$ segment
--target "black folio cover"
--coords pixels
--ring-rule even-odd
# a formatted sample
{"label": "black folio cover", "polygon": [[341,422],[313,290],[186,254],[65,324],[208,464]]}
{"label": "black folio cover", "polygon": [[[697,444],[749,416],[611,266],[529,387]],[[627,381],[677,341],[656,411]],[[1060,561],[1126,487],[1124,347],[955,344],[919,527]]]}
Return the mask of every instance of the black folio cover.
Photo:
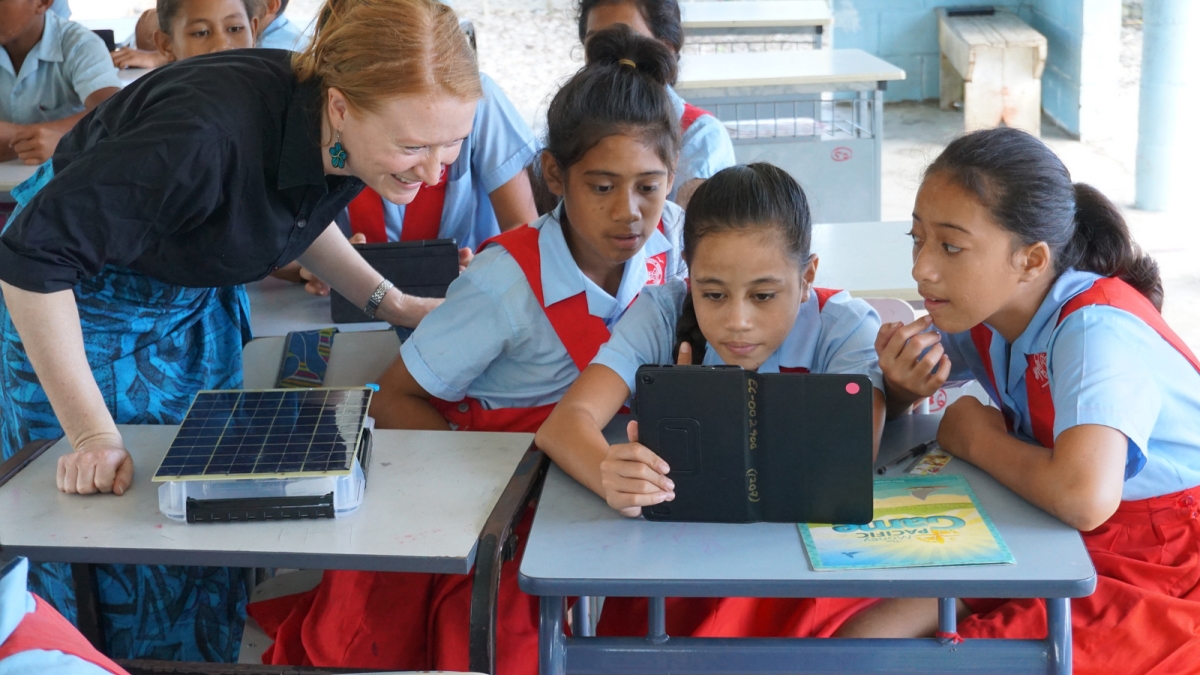
{"label": "black folio cover", "polygon": [[[449,285],[459,274],[457,243],[452,239],[433,240],[371,244],[356,244],[356,248],[367,262],[404,293],[421,297],[443,298]],[[350,323],[372,321],[363,311],[335,291],[330,291],[331,320],[335,323]]]}
{"label": "black folio cover", "polygon": [[648,520],[709,522],[866,523],[872,519],[873,494],[872,455],[872,385],[868,377],[857,375],[759,374],[728,366],[644,366],[638,370],[636,406],[640,441],[670,464],[676,499],[642,510]]}

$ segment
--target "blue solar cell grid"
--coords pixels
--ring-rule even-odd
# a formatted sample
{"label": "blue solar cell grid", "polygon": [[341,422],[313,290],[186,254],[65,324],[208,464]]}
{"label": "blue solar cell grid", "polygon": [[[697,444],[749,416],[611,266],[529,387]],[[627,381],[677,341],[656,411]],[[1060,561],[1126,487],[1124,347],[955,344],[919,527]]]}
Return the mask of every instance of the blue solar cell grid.
{"label": "blue solar cell grid", "polygon": [[371,396],[370,389],[287,390],[229,391],[199,392],[153,479],[158,480],[179,480],[241,478],[283,474],[334,475],[349,473],[359,441]]}

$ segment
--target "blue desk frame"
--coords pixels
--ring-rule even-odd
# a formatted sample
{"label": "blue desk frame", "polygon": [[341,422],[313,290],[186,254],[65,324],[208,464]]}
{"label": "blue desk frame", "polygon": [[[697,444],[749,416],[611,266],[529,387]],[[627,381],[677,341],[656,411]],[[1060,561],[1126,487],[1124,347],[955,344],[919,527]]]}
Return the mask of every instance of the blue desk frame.
{"label": "blue desk frame", "polygon": [[[650,549],[662,540],[644,530],[627,536],[601,501],[557,469],[551,470],[541,499],[520,573],[520,587],[530,594],[540,595],[540,674],[694,673],[1071,673],[1070,598],[1088,596],[1095,588],[1095,573],[1078,533],[1008,492],[976,468],[955,459],[945,472],[966,475],[1010,546],[1015,543],[1017,565],[877,571],[866,579],[838,573],[812,573],[806,557],[793,561],[803,568],[793,578],[736,578],[736,569],[723,578],[668,578],[654,572],[638,577],[639,572],[603,578],[595,570],[606,561],[599,548],[611,549],[615,544],[638,546],[641,554],[667,553]],[[960,597],[1046,597],[1049,633],[1045,640],[968,640],[956,644],[947,639],[672,638],[665,632],[665,596],[750,596],[750,597],[940,597],[950,592]],[[649,634],[643,638],[593,637],[587,627],[590,603],[586,596],[649,597]],[[881,462],[934,435],[940,415],[910,416],[888,424]],[[955,599],[945,597],[939,603],[941,631],[955,632]],[[573,625],[581,627],[574,637],[564,635],[566,596],[579,596]],[[697,524],[645,523],[665,535],[696,528]],[[783,530],[740,530],[762,540],[784,542]],[[731,538],[742,536],[737,528],[769,528],[771,525],[702,525],[727,529]],[[1052,545],[1053,555],[1030,555],[1029,547],[1040,542]],[[793,529],[785,545],[794,556],[800,536]],[[562,556],[556,544],[569,544]]]}

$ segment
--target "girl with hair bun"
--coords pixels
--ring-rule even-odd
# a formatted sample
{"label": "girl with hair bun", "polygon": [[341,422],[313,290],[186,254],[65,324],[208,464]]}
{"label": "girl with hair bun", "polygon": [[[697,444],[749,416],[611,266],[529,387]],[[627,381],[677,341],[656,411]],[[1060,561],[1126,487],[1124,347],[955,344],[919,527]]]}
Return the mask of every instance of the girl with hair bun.
{"label": "girl with hair bun", "polygon": [[[1064,165],[1044,143],[1022,131],[1005,128],[973,132],[952,142],[927,170],[913,210],[913,274],[930,315],[907,326],[884,325],[876,342],[893,412],[900,412],[950,379],[978,379],[997,408],[965,396],[945,410],[937,440],[946,451],[980,467],[1017,494],[1081,531],[1098,574],[1095,594],[1071,601],[1075,673],[1193,673],[1200,658],[1200,388],[1200,361],[1161,318],[1162,288],[1156,264],[1135,245],[1117,207],[1094,188],[1073,181]],[[958,633],[964,637],[1044,639],[1047,622],[1044,601],[1037,599],[960,601]],[[936,600],[886,600],[842,626],[843,636],[920,636],[937,631]]]}
{"label": "girl with hair bun", "polygon": [[[397,204],[411,200],[422,181],[434,182],[441,165],[452,162],[471,125],[481,88],[475,57],[451,9],[433,0],[328,0],[318,19],[315,38],[306,51],[236,50],[182,60],[141,77],[80,120],[62,140],[51,162],[13,192],[19,206],[0,238],[0,454],[5,459],[33,440],[65,436],[73,451],[59,457],[56,487],[67,494],[124,493],[134,484],[134,466],[117,424],[179,424],[197,391],[242,387],[242,344],[249,339],[248,302],[239,287],[297,259],[353,302],[391,323],[413,327],[438,301],[409,297],[392,288],[328,223],[367,185]],[[236,662],[246,599],[243,570],[232,568],[96,565],[96,580],[109,657]],[[30,586],[69,619],[76,615],[70,566],[37,562],[30,568]]]}
{"label": "girl with hair bun", "polygon": [[[640,365],[674,363],[737,366],[762,373],[801,372],[869,375],[873,382],[875,448],[879,441],[885,410],[882,375],[872,346],[881,322],[869,304],[846,293],[813,286],[819,259],[810,250],[812,223],[805,193],[790,175],[769,163],[725,168],[699,187],[690,202],[684,226],[684,248],[690,274],[690,285],[681,279],[646,291],[635,303],[541,429],[535,441],[563,470],[605,499],[612,508],[629,517],[639,517],[642,508],[674,499],[670,466],[638,441],[637,422],[629,423],[629,443],[610,446],[601,432],[635,391],[634,378]],[[667,611],[667,633],[674,636],[733,637],[805,637],[827,634],[844,616],[860,608],[864,601],[831,599],[670,598]],[[648,627],[645,599],[607,598],[598,631],[598,635],[644,635]]]}
{"label": "girl with hair bun", "polygon": [[[664,86],[675,74],[675,58],[664,46],[621,27],[597,34],[588,44],[589,62],[556,94],[548,110],[548,138],[540,160],[549,186],[562,200],[552,213],[487,241],[465,272],[449,288],[445,302],[422,322],[379,382],[371,412],[380,428],[535,432],[642,290],[686,277],[682,255],[682,211],[667,200],[679,147],[679,127]],[[277,640],[267,658],[277,663],[407,670],[467,670],[471,576],[327,571],[317,589],[285,609],[267,602],[251,606],[255,618],[265,613]],[[517,588],[518,562],[503,567],[496,625],[496,673],[536,673],[538,660],[538,601]],[[517,529],[522,554],[532,510]]]}
{"label": "girl with hair bun", "polygon": [[[727,130],[711,113],[687,103],[673,90],[675,80],[673,76],[667,89],[676,117],[680,120],[682,143],[675,184],[670,195],[671,200],[686,208],[691,195],[702,182],[719,171],[736,163],[733,145]],[[617,24],[627,25],[636,33],[654,38],[669,48],[678,57],[684,40],[679,3],[675,0],[580,0],[578,8],[578,35],[581,42],[586,44],[590,36],[599,31]]]}

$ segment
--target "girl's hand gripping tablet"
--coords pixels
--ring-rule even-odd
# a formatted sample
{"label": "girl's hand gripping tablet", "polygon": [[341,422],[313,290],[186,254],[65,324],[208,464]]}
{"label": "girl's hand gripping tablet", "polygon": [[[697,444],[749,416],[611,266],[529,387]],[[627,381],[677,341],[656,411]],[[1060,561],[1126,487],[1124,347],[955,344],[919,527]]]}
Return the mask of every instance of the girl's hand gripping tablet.
{"label": "girl's hand gripping tablet", "polygon": [[667,464],[647,447],[639,443],[637,421],[631,421],[627,428],[629,443],[611,446],[601,466],[602,483],[605,499],[609,506],[628,517],[640,517],[642,507],[650,506],[674,499],[674,483],[666,475],[670,470]]}

